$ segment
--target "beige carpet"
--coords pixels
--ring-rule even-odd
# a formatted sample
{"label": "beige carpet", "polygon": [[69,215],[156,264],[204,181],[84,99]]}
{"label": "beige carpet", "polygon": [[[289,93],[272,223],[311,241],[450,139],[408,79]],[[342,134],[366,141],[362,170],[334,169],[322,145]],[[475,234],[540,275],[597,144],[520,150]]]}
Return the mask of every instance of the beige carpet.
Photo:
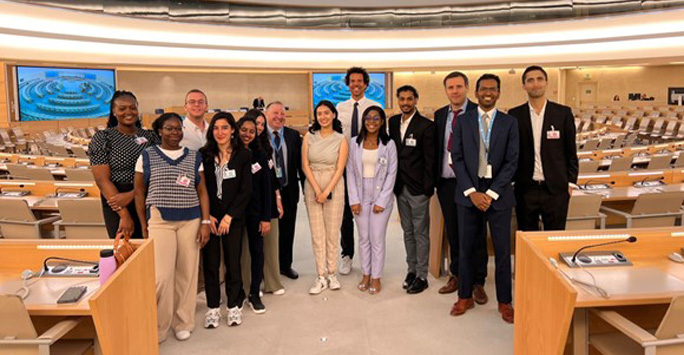
{"label": "beige carpet", "polygon": [[429,288],[419,295],[409,295],[400,287],[406,272],[405,254],[401,229],[395,209],[388,231],[386,265],[382,292],[377,295],[359,292],[355,287],[361,276],[359,261],[354,259],[354,267],[350,275],[339,277],[343,289],[336,291],[326,290],[318,296],[310,296],[307,291],[314,281],[315,273],[307,216],[303,203],[299,203],[294,268],[301,274],[297,281],[283,279],[287,293],[282,296],[267,294],[262,299],[267,308],[266,314],[255,315],[247,304],[243,312],[243,322],[241,326],[227,327],[225,323],[225,307],[220,328],[208,330],[202,327],[206,305],[202,294],[198,301],[195,331],[189,340],[180,342],[170,333],[167,342],[160,344],[161,354],[269,354],[498,354],[513,354],[513,326],[503,322],[497,312],[493,276],[493,258],[490,262],[486,288],[491,301],[485,306],[477,306],[461,317],[450,317],[449,311],[456,298],[455,294],[442,296],[436,292],[445,282],[445,277],[439,280],[429,277]]}

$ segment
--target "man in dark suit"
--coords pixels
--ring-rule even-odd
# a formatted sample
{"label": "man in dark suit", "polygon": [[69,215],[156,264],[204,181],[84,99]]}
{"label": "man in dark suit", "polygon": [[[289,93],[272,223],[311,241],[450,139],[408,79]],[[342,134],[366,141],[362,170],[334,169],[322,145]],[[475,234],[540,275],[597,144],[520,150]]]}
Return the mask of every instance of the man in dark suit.
{"label": "man in dark suit", "polygon": [[529,66],[522,75],[523,87],[528,95],[528,102],[510,110],[509,114],[517,118],[520,138],[520,155],[518,168],[515,178],[516,213],[519,230],[528,231],[539,230],[540,215],[545,230],[561,230],[565,229],[569,199],[572,192],[572,185],[576,184],[578,176],[578,159],[576,150],[574,117],[570,108],[547,100],[545,93],[548,82],[547,72],[539,66]]}
{"label": "man in dark suit", "polygon": [[429,201],[434,192],[435,155],[434,132],[434,123],[418,113],[416,106],[418,99],[418,91],[408,84],[397,89],[398,104],[402,113],[389,118],[389,126],[390,136],[396,143],[399,166],[394,191],[397,198],[397,204],[403,231],[407,256],[408,272],[403,285],[409,294],[418,294],[428,287],[427,278],[429,254]]}
{"label": "man in dark suit", "polygon": [[[453,129],[458,118],[468,111],[477,109],[477,105],[469,100],[467,96],[469,85],[467,76],[461,72],[455,71],[445,77],[443,83],[450,104],[439,109],[434,114],[435,120],[437,149],[436,154],[436,188],[445,224],[446,233],[450,251],[449,279],[446,285],[439,289],[440,294],[454,293],[458,288],[459,242],[457,208],[454,199],[456,188],[456,176],[453,169],[450,152]],[[478,244],[475,258],[479,261],[477,264],[473,299],[480,304],[485,304],[488,300],[484,287],[487,270],[488,256],[485,242]]]}
{"label": "man in dark suit", "polygon": [[252,104],[253,108],[263,110],[265,105],[264,100],[261,96],[258,96],[258,97],[254,99]]}
{"label": "man in dark suit", "polygon": [[268,104],[265,112],[270,140],[274,150],[273,156],[276,167],[276,175],[280,182],[282,203],[284,212],[282,217],[279,221],[279,253],[280,273],[291,279],[297,279],[299,275],[292,267],[296,215],[300,192],[299,184],[304,182],[304,176],[301,165],[301,150],[302,140],[300,134],[295,130],[284,126],[285,120],[285,112],[284,105],[277,101]]}
{"label": "man in dark suit", "polygon": [[517,167],[519,144],[517,122],[515,118],[497,110],[495,106],[500,94],[500,78],[492,74],[485,74],[477,80],[476,91],[479,105],[478,109],[468,112],[458,120],[452,138],[452,158],[457,180],[457,188],[455,199],[458,206],[460,237],[459,276],[459,299],[452,308],[451,315],[456,316],[464,314],[467,310],[474,307],[473,292],[476,262],[475,257],[476,244],[486,238],[486,223],[488,222],[495,253],[496,293],[500,312],[504,321],[513,324],[514,314],[512,303],[511,259],[511,216],[515,201],[511,184]]}

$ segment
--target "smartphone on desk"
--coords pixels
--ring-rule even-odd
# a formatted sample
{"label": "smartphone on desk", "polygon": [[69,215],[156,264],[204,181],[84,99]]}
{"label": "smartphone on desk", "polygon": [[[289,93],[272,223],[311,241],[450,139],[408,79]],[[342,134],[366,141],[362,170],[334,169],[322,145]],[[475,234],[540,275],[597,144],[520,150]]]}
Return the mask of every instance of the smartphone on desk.
{"label": "smartphone on desk", "polygon": [[74,303],[78,302],[87,290],[87,286],[74,286],[68,288],[60,297],[57,301],[57,304],[65,304]]}

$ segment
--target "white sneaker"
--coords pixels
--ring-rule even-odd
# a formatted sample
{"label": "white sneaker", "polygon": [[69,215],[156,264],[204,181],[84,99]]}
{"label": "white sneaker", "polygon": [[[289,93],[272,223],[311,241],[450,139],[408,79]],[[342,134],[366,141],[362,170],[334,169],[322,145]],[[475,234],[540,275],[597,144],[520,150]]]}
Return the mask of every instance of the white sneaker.
{"label": "white sneaker", "polygon": [[285,293],[285,289],[283,288],[280,289],[273,292],[274,295],[284,295]]}
{"label": "white sneaker", "polygon": [[191,332],[186,330],[180,330],[182,331],[175,332],[175,335],[178,340],[183,341],[189,339],[191,335]]}
{"label": "white sneaker", "polygon": [[325,277],[324,276],[320,276],[316,278],[316,279],[313,286],[310,288],[309,293],[313,295],[318,294],[319,294],[324,290],[328,288],[327,281]]}
{"label": "white sneaker", "polygon": [[353,263],[352,259],[348,256],[342,256],[339,269],[339,273],[343,275],[346,275],[350,273],[352,268],[352,263]]}
{"label": "white sneaker", "polygon": [[220,309],[221,308],[211,308],[206,312],[205,317],[204,327],[208,329],[213,328],[217,328],[219,325],[221,316]]}
{"label": "white sneaker", "polygon": [[328,277],[328,284],[330,289],[333,290],[339,290],[341,287],[341,285],[337,278],[335,274],[329,274]]}
{"label": "white sneaker", "polygon": [[228,309],[228,314],[227,325],[229,326],[236,325],[240,325],[242,322],[242,314],[238,307],[236,307]]}

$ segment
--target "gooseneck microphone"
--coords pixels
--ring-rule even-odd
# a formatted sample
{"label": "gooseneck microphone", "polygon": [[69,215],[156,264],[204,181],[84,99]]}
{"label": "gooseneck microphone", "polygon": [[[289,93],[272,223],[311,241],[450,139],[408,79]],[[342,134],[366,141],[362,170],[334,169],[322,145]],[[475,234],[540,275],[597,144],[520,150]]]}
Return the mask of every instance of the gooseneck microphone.
{"label": "gooseneck microphone", "polygon": [[[637,238],[634,236],[629,236],[631,237],[625,239],[614,241],[606,242],[595,244],[589,245],[582,247],[575,252],[572,257],[571,261],[576,264],[576,260],[578,256],[583,250],[596,247],[609,245],[622,243],[626,242],[631,243],[637,242]],[[580,260],[582,259],[580,256]]]}

